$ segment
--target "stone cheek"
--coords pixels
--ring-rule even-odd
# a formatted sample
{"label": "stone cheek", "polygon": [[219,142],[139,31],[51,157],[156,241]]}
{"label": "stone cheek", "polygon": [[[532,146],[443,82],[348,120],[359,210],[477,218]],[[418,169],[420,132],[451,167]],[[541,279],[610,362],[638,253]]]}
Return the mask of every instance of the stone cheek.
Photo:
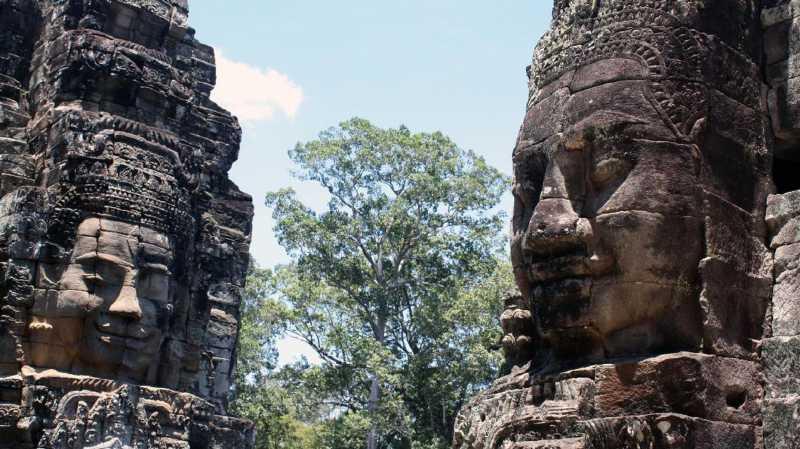
{"label": "stone cheek", "polygon": [[214,50],[198,42],[187,24],[187,0],[132,0],[47,2],[0,0],[0,231],[0,448],[211,448],[252,447],[252,425],[225,416],[233,370],[242,289],[249,262],[248,252],[253,211],[252,200],[230,181],[227,174],[238,154],[241,131],[236,119],[208,99],[215,81]]}

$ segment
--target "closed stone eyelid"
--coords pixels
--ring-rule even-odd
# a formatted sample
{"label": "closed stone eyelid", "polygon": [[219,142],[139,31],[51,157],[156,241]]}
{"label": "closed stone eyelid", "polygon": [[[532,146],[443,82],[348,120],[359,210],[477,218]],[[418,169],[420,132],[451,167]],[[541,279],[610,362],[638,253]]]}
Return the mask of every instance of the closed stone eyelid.
{"label": "closed stone eyelid", "polygon": [[[621,177],[629,172],[631,167],[628,161],[614,157],[607,157],[595,162],[592,162],[590,166],[590,178],[593,183],[598,184],[604,184]],[[608,168],[608,171],[604,173],[599,173],[602,168]]]}

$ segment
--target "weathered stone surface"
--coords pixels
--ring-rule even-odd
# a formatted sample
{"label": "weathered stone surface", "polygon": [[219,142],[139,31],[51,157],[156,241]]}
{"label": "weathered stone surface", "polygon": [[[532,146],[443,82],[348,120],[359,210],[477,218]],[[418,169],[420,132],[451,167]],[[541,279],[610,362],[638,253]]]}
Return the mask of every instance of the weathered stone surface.
{"label": "weathered stone surface", "polygon": [[20,449],[141,448],[244,448],[252,446],[252,424],[225,416],[235,356],[241,290],[247,268],[252,210],[251,198],[235,186],[226,175],[237,157],[241,132],[237,120],[208,98],[215,81],[214,50],[198,42],[187,24],[187,0],[34,1],[30,0],[0,0],[0,161],[0,376],[8,376],[0,382],[0,447]]}
{"label": "weathered stone surface", "polygon": [[795,0],[598,0],[555,0],[552,26],[538,44],[529,70],[530,90],[528,108],[514,155],[514,211],[511,252],[516,280],[530,314],[510,310],[504,324],[509,342],[534,342],[527,357],[508,354],[516,369],[467,405],[456,423],[456,448],[773,448],[796,447],[798,382],[800,321],[800,190],[795,170],[800,159],[800,58],[800,4]]}
{"label": "weathered stone surface", "polygon": [[776,337],[765,340],[763,347],[763,363],[767,398],[778,399],[800,394],[800,380],[797,376],[798,369],[800,369],[800,337]]}
{"label": "weathered stone surface", "polygon": [[[539,353],[552,349],[551,366],[559,361],[580,363],[600,358],[704,347],[721,354],[753,358],[770,297],[771,255],[763,243],[766,232],[762,216],[769,187],[767,142],[756,41],[747,35],[760,27],[759,11],[747,2],[698,6],[693,2],[667,3],[620,1],[556,3],[554,26],[538,45],[530,80],[535,101],[527,112],[514,158],[517,196],[512,254],[521,291],[531,298],[534,321],[542,338]],[[729,269],[702,269],[701,260],[716,258]],[[721,25],[709,12],[736,20],[737,26]],[[675,313],[675,320],[661,320],[666,313]]]}
{"label": "weathered stone surface", "polygon": [[768,197],[766,213],[766,222],[772,235],[780,233],[783,227],[792,219],[800,215],[800,190],[779,195],[771,195]]}
{"label": "weathered stone surface", "polygon": [[773,335],[778,336],[787,336],[800,335],[800,270],[795,269],[786,271],[776,277],[773,295]]}
{"label": "weathered stone surface", "polygon": [[[621,448],[625,447],[754,448],[758,426],[761,422],[761,389],[758,363],[691,353],[679,353],[654,358],[615,364],[600,365],[582,370],[568,371],[552,377],[531,376],[531,372],[522,370],[499,380],[462,410],[456,430],[455,448],[537,447]],[[670,446],[670,438],[683,439],[684,446]],[[644,445],[625,446],[635,441]],[[639,431],[645,439],[637,440]]]}
{"label": "weathered stone surface", "polygon": [[767,65],[768,83],[770,88],[768,96],[769,108],[773,129],[780,147],[784,148],[788,145],[796,146],[800,138],[800,81],[800,67],[797,63],[800,52],[800,34],[798,30],[800,26],[800,4],[793,0],[780,2],[776,5],[765,5],[762,15],[764,30],[764,52]]}
{"label": "weathered stone surface", "polygon": [[765,400],[764,407],[764,439],[765,447],[776,449],[793,449],[800,448],[800,441],[796,438],[798,427],[798,415],[800,415],[800,397],[796,396],[783,399],[771,399]]}

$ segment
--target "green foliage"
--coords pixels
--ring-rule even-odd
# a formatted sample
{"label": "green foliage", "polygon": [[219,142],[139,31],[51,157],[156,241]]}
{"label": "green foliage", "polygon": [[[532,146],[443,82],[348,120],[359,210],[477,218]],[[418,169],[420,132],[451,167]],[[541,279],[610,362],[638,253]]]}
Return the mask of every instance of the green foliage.
{"label": "green foliage", "polygon": [[354,119],[322,133],[318,140],[299,145],[289,154],[298,167],[298,178],[319,183],[331,194],[327,209],[320,214],[303,205],[289,189],[267,194],[266,204],[273,209],[276,236],[294,262],[273,272],[271,280],[281,302],[289,331],[312,346],[324,361],[319,367],[291,366],[293,387],[303,398],[297,406],[319,422],[318,444],[331,448],[362,447],[370,431],[378,437],[370,439],[367,447],[442,447],[448,444],[456,411],[475,389],[486,384],[497,372],[500,357],[490,349],[499,340],[499,317],[503,294],[513,284],[508,263],[498,259],[502,215],[493,211],[510,181],[473,152],[463,150],[441,133],[412,133],[406,128],[380,130],[365,120]]}
{"label": "green foliage", "polygon": [[422,312],[429,314],[429,328],[424,332],[434,340],[433,350],[420,353],[410,358],[403,370],[404,387],[407,407],[415,419],[413,443],[422,447],[449,447],[455,416],[466,401],[498,376],[503,359],[497,344],[501,337],[499,318],[503,307],[502,299],[515,287],[510,263],[506,260],[498,260],[494,270],[484,274],[479,284],[469,283],[456,291],[452,296],[448,296],[435,308],[424,308]]}
{"label": "green foliage", "polygon": [[269,270],[260,268],[251,262],[242,304],[234,395],[229,409],[235,415],[249,419],[255,423],[257,428],[257,449],[300,449],[312,446],[307,426],[297,419],[295,411],[296,407],[292,395],[273,375],[277,358],[276,339],[283,333],[286,314],[286,308],[276,300],[274,274]]}
{"label": "green foliage", "polygon": [[252,260],[241,305],[241,319],[236,377],[235,382],[237,388],[244,388],[261,380],[268,372],[274,368],[277,358],[277,353],[275,349],[275,337],[281,333],[281,313],[280,304],[273,299],[275,295],[272,270],[259,268]]}

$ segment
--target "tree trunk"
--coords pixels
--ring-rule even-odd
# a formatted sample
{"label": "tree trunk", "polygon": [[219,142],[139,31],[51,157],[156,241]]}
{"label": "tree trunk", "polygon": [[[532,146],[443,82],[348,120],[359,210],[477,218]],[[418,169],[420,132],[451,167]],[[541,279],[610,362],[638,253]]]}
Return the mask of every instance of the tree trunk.
{"label": "tree trunk", "polygon": [[[377,375],[373,375],[371,383],[370,394],[368,405],[368,415],[374,420],[376,416],[380,398],[380,389],[379,380]],[[377,423],[373,422],[367,437],[367,449],[377,449],[378,443],[378,432]]]}
{"label": "tree trunk", "polygon": [[[370,394],[367,408],[368,414],[372,421],[371,427],[367,437],[367,449],[377,449],[378,445],[379,435],[376,419],[380,402],[380,380],[377,373],[373,373],[370,388]],[[379,319],[375,333],[375,337],[382,347],[385,343],[385,319]]]}

